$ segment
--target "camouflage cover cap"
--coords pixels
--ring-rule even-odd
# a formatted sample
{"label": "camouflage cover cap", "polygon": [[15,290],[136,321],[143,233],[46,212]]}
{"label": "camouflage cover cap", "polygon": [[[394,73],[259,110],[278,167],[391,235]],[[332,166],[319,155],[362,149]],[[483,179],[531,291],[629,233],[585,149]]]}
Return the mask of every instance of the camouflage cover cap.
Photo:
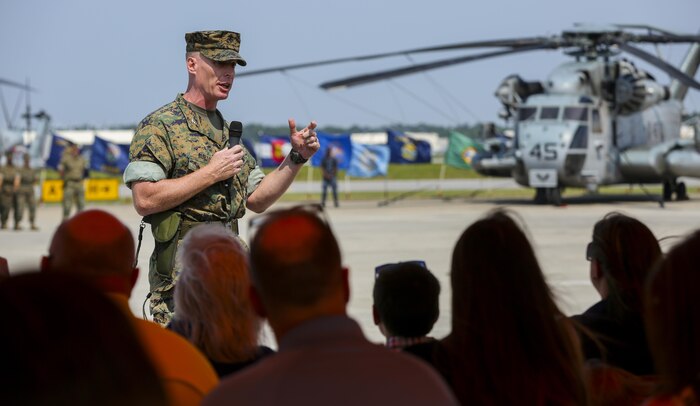
{"label": "camouflage cover cap", "polygon": [[239,65],[246,66],[246,62],[238,52],[240,47],[240,34],[236,32],[226,31],[200,31],[196,32],[186,33],[185,37],[187,45],[186,52],[199,52],[204,56],[215,61],[223,62],[234,61]]}

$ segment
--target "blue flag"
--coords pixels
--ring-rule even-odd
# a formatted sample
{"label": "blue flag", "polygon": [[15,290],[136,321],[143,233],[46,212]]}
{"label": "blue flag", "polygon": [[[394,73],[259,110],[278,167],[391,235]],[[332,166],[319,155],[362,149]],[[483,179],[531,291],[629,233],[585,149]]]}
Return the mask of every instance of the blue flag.
{"label": "blue flag", "polygon": [[242,138],[241,141],[243,146],[249,151],[253,158],[257,160],[257,156],[253,142],[246,138]]}
{"label": "blue flag", "polygon": [[369,145],[352,143],[352,158],[348,172],[348,176],[359,177],[364,177],[387,176],[390,153],[390,148],[386,145]]}
{"label": "blue flag", "polygon": [[388,129],[388,138],[387,142],[391,152],[390,159],[390,163],[431,163],[431,148],[428,142],[411,138],[403,134]]}
{"label": "blue flag", "polygon": [[67,146],[76,145],[70,141],[55,134],[52,134],[52,139],[48,158],[46,159],[45,164],[46,167],[51,168],[57,170],[64,150]]}
{"label": "blue flag", "polygon": [[256,152],[258,164],[262,167],[277,167],[285,158],[291,150],[291,144],[288,136],[276,136],[264,135],[260,137],[260,141],[256,146]]}
{"label": "blue flag", "polygon": [[318,131],[317,134],[320,144],[320,149],[311,157],[311,165],[315,167],[321,166],[321,162],[326,153],[327,149],[332,148],[332,152],[338,163],[338,169],[347,170],[350,166],[351,159],[353,151],[350,134],[343,134],[335,135]]}
{"label": "blue flag", "polygon": [[114,174],[122,174],[129,162],[129,144],[117,144],[106,140],[95,135],[93,144],[91,149],[89,162],[90,162],[89,169],[96,171]]}

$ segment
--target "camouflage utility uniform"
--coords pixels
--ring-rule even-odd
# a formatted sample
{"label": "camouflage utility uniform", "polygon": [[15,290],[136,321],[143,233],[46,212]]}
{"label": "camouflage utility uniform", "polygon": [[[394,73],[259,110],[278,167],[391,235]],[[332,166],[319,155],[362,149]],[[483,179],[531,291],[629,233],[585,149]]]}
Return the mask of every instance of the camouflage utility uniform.
{"label": "camouflage utility uniform", "polygon": [[83,182],[85,169],[87,168],[87,160],[80,154],[74,156],[68,147],[63,154],[58,168],[63,172],[62,178],[64,182],[63,189],[63,220],[69,217],[73,202],[75,202],[78,212],[83,211],[85,203]]}
{"label": "camouflage utility uniform", "polygon": [[36,210],[37,204],[35,195],[34,186],[37,182],[37,172],[35,169],[28,167],[22,167],[18,169],[20,177],[20,186],[16,196],[16,201],[15,222],[18,226],[21,221],[25,210],[25,204],[28,208],[30,225],[32,230],[38,230],[35,224],[36,214]]}
{"label": "camouflage utility uniform", "polygon": [[1,228],[6,230],[10,211],[14,208],[16,208],[15,203],[15,178],[17,175],[17,168],[13,165],[4,165],[0,170],[0,176],[2,176],[2,183],[0,187],[0,212]]}
{"label": "camouflage utility uniform", "polygon": [[[206,166],[215,153],[228,147],[229,137],[228,126],[218,110],[209,112],[187,102],[180,93],[175,100],[147,116],[139,125],[130,146],[130,163],[124,174],[124,181],[130,188],[133,181],[145,181],[156,182],[163,179],[181,178]],[[174,308],[173,297],[175,282],[180,272],[173,253],[168,267],[158,260],[163,251],[159,245],[159,216],[174,212],[181,220],[175,225],[177,232],[172,235],[175,250],[188,230],[198,224],[216,221],[230,227],[237,234],[237,220],[245,214],[245,200],[256,188],[264,176],[250,153],[246,150],[242,170],[231,180],[214,184],[168,212],[148,216],[145,220],[150,223],[157,244],[149,262],[150,308],[154,321],[166,325],[172,317]],[[217,120],[221,126],[214,125]]]}

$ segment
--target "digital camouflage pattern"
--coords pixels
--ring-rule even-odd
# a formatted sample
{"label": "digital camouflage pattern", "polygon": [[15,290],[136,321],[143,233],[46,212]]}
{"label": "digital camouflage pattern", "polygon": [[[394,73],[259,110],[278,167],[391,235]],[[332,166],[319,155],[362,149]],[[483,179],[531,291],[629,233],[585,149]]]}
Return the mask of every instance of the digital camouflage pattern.
{"label": "digital camouflage pattern", "polygon": [[60,161],[58,168],[62,173],[62,178],[64,182],[63,187],[63,199],[62,203],[63,209],[63,220],[67,219],[74,203],[78,212],[82,211],[85,205],[84,190],[83,182],[85,171],[87,167],[87,162],[86,158],[79,154],[74,156],[71,151],[77,146],[72,146],[65,149]]}
{"label": "digital camouflage pattern", "polygon": [[2,185],[0,188],[0,216],[1,226],[3,229],[7,228],[7,223],[11,209],[13,209],[15,196],[14,183],[15,176],[17,175],[17,167],[13,166],[5,165],[0,168],[0,173],[2,176]]}
{"label": "digital camouflage pattern", "polygon": [[29,218],[32,229],[37,229],[35,225],[36,213],[36,209],[37,205],[36,200],[34,186],[38,181],[38,175],[36,170],[32,168],[20,167],[18,170],[20,177],[20,186],[16,196],[16,202],[15,220],[16,224],[21,222],[26,206],[29,212]]}
{"label": "digital camouflage pattern", "polygon": [[204,56],[215,61],[225,62],[233,61],[242,66],[248,65],[239,53],[240,45],[240,34],[236,32],[224,31],[201,31],[184,34],[187,45],[186,52],[199,52]]}
{"label": "digital camouflage pattern", "polygon": [[[206,166],[215,152],[228,148],[229,138],[228,122],[223,126],[223,133],[216,131],[195,112],[191,109],[180,93],[175,100],[147,116],[139,125],[130,146],[130,162],[139,161],[151,162],[160,165],[168,179],[181,178]],[[173,209],[181,213],[183,222],[215,222],[228,223],[244,216],[248,177],[256,166],[255,160],[245,148],[244,164],[240,172],[229,182],[218,182]],[[149,279],[151,295],[151,312],[156,320],[167,320],[171,315],[162,313],[171,307],[172,294],[178,272],[178,263],[169,275],[164,275],[156,271],[155,266],[156,259],[152,256],[149,269]]]}

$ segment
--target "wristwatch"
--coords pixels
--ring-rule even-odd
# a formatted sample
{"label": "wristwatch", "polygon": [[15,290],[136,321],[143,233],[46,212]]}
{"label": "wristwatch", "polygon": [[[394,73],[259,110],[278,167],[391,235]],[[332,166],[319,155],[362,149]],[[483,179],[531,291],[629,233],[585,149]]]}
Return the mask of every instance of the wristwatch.
{"label": "wristwatch", "polygon": [[289,156],[292,162],[296,164],[303,164],[305,163],[309,160],[304,158],[303,157],[300,153],[293,149],[290,151]]}

